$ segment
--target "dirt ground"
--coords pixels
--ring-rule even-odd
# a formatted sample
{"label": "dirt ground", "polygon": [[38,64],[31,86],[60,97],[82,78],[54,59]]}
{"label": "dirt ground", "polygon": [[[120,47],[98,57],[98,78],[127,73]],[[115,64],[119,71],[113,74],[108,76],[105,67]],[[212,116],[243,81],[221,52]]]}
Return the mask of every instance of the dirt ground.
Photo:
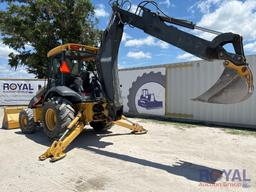
{"label": "dirt ground", "polygon": [[[11,130],[0,129],[0,192],[68,192],[101,191],[118,192],[122,191],[145,192],[173,191],[177,192],[198,191],[256,191],[256,132],[237,131],[228,129],[216,128],[141,119],[132,119],[143,125],[149,132],[144,135],[135,135],[129,134],[129,130],[115,126],[107,133],[101,134],[96,134],[90,129],[81,134],[69,148],[66,158],[52,164],[47,160],[42,162],[37,159],[39,155],[45,151],[50,144],[49,140],[40,132],[30,135],[23,135],[19,129]],[[0,110],[0,122],[3,115]]]}

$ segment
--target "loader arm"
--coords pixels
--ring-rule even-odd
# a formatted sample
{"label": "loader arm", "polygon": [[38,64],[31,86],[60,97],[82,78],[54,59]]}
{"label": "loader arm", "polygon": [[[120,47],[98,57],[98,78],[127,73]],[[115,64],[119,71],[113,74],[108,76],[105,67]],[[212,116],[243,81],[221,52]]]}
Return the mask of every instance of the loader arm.
{"label": "loader arm", "polygon": [[[122,105],[121,96],[119,88],[118,70],[117,64],[118,52],[123,33],[123,29],[125,24],[138,28],[144,31],[144,32],[200,58],[207,60],[225,60],[224,65],[225,69],[222,75],[219,79],[208,91],[193,100],[211,103],[228,104],[237,103],[247,99],[253,92],[253,81],[252,74],[246,60],[244,53],[242,39],[240,35],[232,33],[221,33],[197,26],[189,21],[172,18],[165,15],[153,12],[144,6],[139,6],[139,13],[132,13],[121,8],[121,7],[116,0],[112,5],[113,12],[109,24],[104,33],[98,56],[96,62],[100,80],[106,97],[110,102],[110,115],[114,119],[119,119],[122,112]],[[197,29],[216,34],[218,35],[211,41],[206,40],[189,33],[181,30],[173,26],[176,25],[191,29]],[[224,49],[225,44],[232,44],[235,52],[231,53]]]}

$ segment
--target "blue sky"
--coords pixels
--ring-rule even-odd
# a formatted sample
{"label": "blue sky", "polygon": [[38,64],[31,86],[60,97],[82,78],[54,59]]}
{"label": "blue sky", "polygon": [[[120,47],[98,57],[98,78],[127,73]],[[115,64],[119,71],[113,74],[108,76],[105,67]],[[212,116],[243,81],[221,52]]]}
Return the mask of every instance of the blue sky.
{"label": "blue sky", "polygon": [[[192,21],[200,26],[223,32],[235,32],[243,35],[246,55],[250,55],[256,53],[256,0],[174,0],[156,0],[162,10],[167,14],[172,17],[191,20]],[[182,62],[187,61],[196,60],[199,59],[174,47],[150,36],[140,30],[126,26],[123,39],[120,47],[119,56],[119,67],[124,68],[164,64]],[[8,54],[13,51],[8,47],[2,44],[0,39],[0,78],[12,77],[13,78],[29,78],[34,76],[26,73],[26,68],[20,68],[15,71],[8,67]],[[96,8],[96,16],[99,20],[98,28],[103,29],[107,26],[108,21],[111,14],[111,8],[108,3],[108,0],[91,0]],[[197,31],[190,31],[198,36],[211,40],[214,36]],[[134,9],[141,0],[130,0],[132,4],[132,9]],[[3,4],[0,4],[0,9],[4,8]]]}

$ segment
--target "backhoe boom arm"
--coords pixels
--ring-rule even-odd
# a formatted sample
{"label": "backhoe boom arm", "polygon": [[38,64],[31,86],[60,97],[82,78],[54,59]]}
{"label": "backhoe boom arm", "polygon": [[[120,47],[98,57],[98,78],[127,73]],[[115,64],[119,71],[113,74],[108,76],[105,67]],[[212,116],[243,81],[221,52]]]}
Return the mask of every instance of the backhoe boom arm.
{"label": "backhoe boom arm", "polygon": [[[181,30],[177,28],[172,25],[168,25],[165,23],[170,23],[191,29],[195,29],[196,25],[188,21],[171,18],[165,16],[161,16],[155,13],[144,7],[139,8],[143,10],[141,16],[122,9],[117,6],[113,6],[113,13],[119,17],[121,22],[126,23],[135,27],[143,30],[144,32],[175,46],[189,53],[205,60],[220,59],[230,60],[237,65],[241,65],[245,64],[245,58],[242,43],[242,38],[240,35],[232,33],[221,33],[211,41],[206,40]],[[224,44],[232,43],[234,47],[235,54],[229,53],[223,48]]]}

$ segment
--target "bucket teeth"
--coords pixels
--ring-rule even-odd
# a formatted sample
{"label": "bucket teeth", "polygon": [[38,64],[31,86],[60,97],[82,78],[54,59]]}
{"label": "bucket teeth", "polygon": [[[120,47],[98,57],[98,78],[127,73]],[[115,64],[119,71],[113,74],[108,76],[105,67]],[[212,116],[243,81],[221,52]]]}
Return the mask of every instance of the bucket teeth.
{"label": "bucket teeth", "polygon": [[249,98],[253,93],[254,88],[253,85],[253,76],[251,71],[248,65],[242,65],[238,66],[229,61],[225,61],[224,64],[225,68],[221,76],[213,86],[203,94],[192,100],[210,103],[223,104],[232,104],[241,102]]}

